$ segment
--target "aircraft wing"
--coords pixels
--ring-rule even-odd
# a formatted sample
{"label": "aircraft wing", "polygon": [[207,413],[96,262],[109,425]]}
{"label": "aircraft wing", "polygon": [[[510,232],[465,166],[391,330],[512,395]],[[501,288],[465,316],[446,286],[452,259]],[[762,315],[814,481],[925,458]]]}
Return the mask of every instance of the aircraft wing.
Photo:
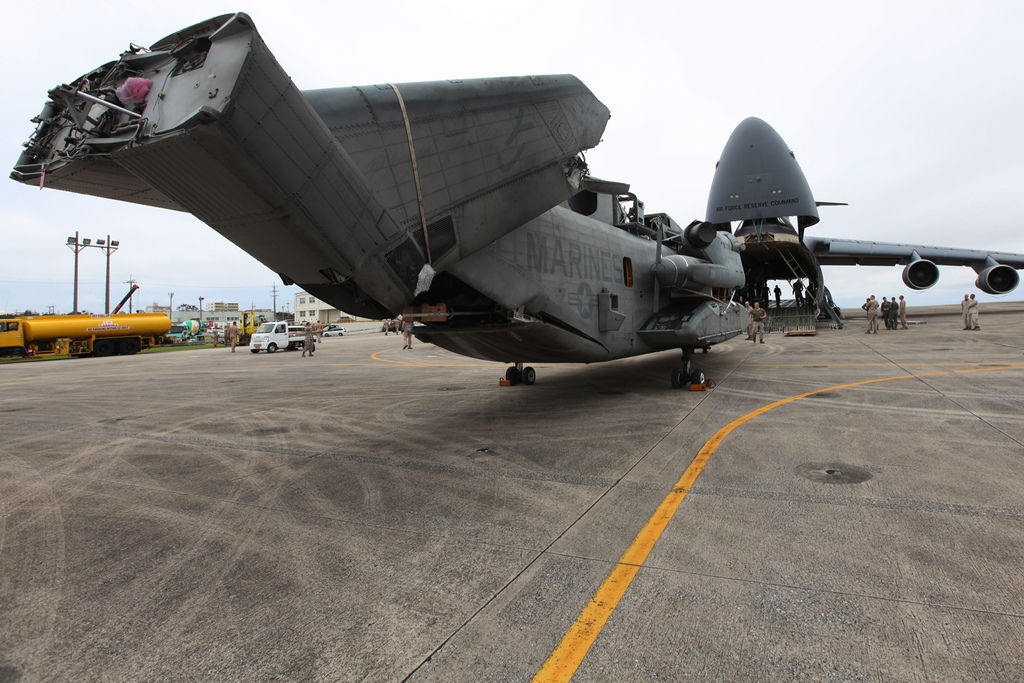
{"label": "aircraft wing", "polygon": [[575,194],[585,169],[577,154],[597,144],[609,117],[608,110],[572,75],[375,86],[301,93],[273,57],[246,14],[228,14],[180,30],[144,50],[134,47],[117,59],[50,91],[33,135],[11,174],[20,182],[190,212],[276,272],[324,300],[357,315],[389,317],[411,302],[420,279],[475,251]]}
{"label": "aircraft wing", "polygon": [[922,289],[932,286],[938,278],[937,265],[971,266],[979,275],[977,286],[984,291],[995,294],[1003,294],[1013,289],[1020,280],[1015,269],[1024,268],[1024,254],[972,249],[964,249],[919,245],[806,236],[804,241],[809,250],[816,256],[820,265],[874,265],[878,266],[907,265],[903,277],[905,284],[916,289]]}

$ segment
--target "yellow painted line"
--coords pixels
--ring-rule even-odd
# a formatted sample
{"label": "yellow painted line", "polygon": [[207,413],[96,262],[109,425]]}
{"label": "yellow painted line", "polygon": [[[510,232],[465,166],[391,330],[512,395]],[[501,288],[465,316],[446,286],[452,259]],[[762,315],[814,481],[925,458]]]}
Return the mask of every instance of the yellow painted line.
{"label": "yellow painted line", "polygon": [[823,388],[793,396],[768,404],[729,423],[720,429],[706,442],[670,492],[661,503],[614,566],[607,577],[533,679],[538,682],[570,681],[587,652],[603,628],[656,543],[709,460],[723,440],[737,428],[756,417],[788,403],[824,392],[876,383],[929,376],[1015,369],[1024,369],[1024,365],[1008,365],[1000,368],[979,368],[967,370],[952,370],[874,379]]}

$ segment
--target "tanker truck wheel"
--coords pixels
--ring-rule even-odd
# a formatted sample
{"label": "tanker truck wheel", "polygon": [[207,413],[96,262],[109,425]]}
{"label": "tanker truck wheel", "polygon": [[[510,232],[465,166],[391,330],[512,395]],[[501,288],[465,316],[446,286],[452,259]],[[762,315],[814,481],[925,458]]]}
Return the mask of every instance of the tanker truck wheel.
{"label": "tanker truck wheel", "polygon": [[137,339],[124,339],[119,342],[117,349],[119,354],[124,355],[131,355],[141,351],[141,342]]}
{"label": "tanker truck wheel", "polygon": [[113,342],[109,340],[99,340],[94,343],[93,350],[93,355],[97,357],[105,357],[110,356],[114,353],[115,349]]}

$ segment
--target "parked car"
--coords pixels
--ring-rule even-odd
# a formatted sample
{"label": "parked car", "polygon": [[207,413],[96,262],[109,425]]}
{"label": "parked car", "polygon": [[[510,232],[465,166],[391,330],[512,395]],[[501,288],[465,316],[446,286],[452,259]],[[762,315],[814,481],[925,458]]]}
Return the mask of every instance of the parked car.
{"label": "parked car", "polygon": [[345,328],[341,326],[337,325],[329,325],[321,335],[325,337],[338,336],[344,336],[346,332]]}

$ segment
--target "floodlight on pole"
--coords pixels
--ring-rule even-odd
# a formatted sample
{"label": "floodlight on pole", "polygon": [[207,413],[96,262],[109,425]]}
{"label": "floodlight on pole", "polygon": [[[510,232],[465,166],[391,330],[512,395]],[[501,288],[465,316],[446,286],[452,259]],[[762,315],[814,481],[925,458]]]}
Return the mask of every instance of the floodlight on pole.
{"label": "floodlight on pole", "polygon": [[79,232],[76,231],[75,235],[67,237],[66,245],[71,248],[75,255],[74,260],[73,300],[73,313],[78,313],[78,275],[79,271],[78,262],[78,256],[81,250],[85,248],[90,240],[86,239],[83,244],[79,242]]}
{"label": "floodlight on pole", "polygon": [[106,240],[97,240],[94,246],[98,246],[106,253],[105,304],[105,314],[110,314],[110,255],[119,248],[119,241],[111,240],[108,233]]}
{"label": "floodlight on pole", "polygon": [[88,247],[98,248],[104,251],[106,255],[106,279],[105,314],[109,314],[110,310],[110,254],[117,250],[120,241],[112,240],[108,234],[105,240],[97,239],[94,244],[92,239],[88,238],[79,239],[79,231],[73,237],[69,236],[66,241],[67,246],[73,250],[75,254],[74,281],[74,297],[73,304],[74,312],[78,313],[78,254],[84,249]]}

